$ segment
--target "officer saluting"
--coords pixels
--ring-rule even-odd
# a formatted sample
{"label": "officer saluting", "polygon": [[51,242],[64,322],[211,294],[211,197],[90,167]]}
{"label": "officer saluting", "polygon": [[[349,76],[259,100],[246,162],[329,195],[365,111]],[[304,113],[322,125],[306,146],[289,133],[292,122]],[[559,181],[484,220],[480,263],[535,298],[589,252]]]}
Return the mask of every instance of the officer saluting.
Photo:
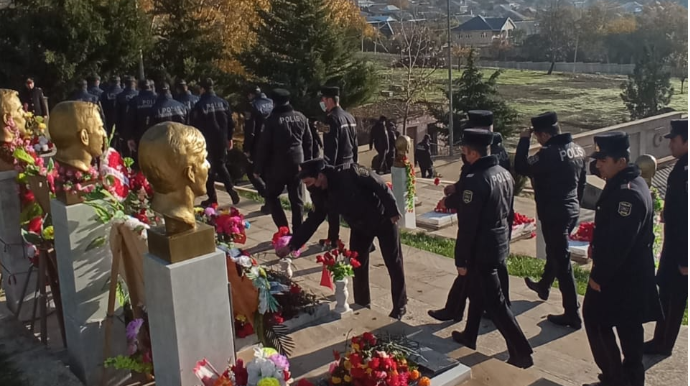
{"label": "officer saluting", "polygon": [[371,302],[369,287],[369,252],[374,238],[378,238],[384,261],[390,275],[393,309],[389,316],[399,319],[405,314],[407,301],[402,253],[397,222],[400,218],[394,196],[383,180],[374,172],[356,164],[343,165],[339,167],[330,166],[322,159],[314,159],[301,165],[300,177],[310,191],[314,205],[314,209],[303,224],[293,235],[289,245],[277,252],[282,257],[304,245],[331,211],[341,215],[351,228],[350,249],[357,252],[361,267],[354,269],[355,275],[353,281],[355,303],[368,308]]}
{"label": "officer saluting", "polygon": [[510,173],[498,165],[497,158],[489,154],[494,135],[489,131],[481,129],[464,129],[462,141],[462,150],[469,165],[451,195],[446,198],[446,206],[458,208],[458,218],[464,219],[459,224],[455,249],[455,261],[459,277],[469,275],[470,304],[467,324],[464,332],[452,331],[453,340],[475,350],[482,313],[486,310],[489,316],[506,341],[510,356],[508,363],[517,367],[526,368],[533,366],[531,355],[533,351],[508,306],[502,291],[498,272],[499,266],[504,265],[509,252],[510,244],[510,225],[508,220],[513,201],[514,182]]}
{"label": "officer saluting", "polygon": [[[561,315],[548,315],[547,319],[555,324],[568,326],[580,330],[582,322],[578,312],[578,303],[568,244],[568,238],[578,220],[580,209],[579,203],[583,195],[586,179],[586,166],[584,150],[573,142],[571,134],[561,132],[555,112],[547,112],[531,119],[532,128],[522,132],[515,156],[515,169],[517,173],[531,178],[534,189],[538,215],[542,225],[542,229],[546,245],[547,263],[541,280],[535,283],[529,278],[525,278],[526,285],[538,294],[541,299],[547,300],[553,280],[558,277],[560,290],[562,294],[565,313]],[[534,156],[528,157],[531,136],[533,132],[542,147]]]}
{"label": "officer saluting", "polygon": [[663,215],[664,227],[664,241],[657,278],[661,303],[665,317],[665,321],[657,322],[653,340],[645,344],[645,354],[657,354],[670,356],[681,326],[688,295],[688,216],[688,119],[671,121],[671,132],[664,137],[671,139],[669,146],[673,156],[678,159],[668,178]]}
{"label": "officer saluting", "polygon": [[[602,371],[600,381],[591,385],[621,385],[644,386],[643,345],[644,334],[643,323],[658,319],[661,315],[657,290],[654,282],[653,231],[653,206],[650,191],[637,166],[629,164],[629,136],[622,132],[611,132],[594,137],[597,150],[590,156],[597,160],[596,166],[606,185],[597,203],[594,232],[591,253],[593,264],[583,306],[584,325],[595,362]],[[621,345],[619,350],[613,330],[615,326]],[[623,354],[624,364],[620,358],[620,348]]]}
{"label": "officer saluting", "polygon": [[158,88],[158,96],[151,110],[151,117],[149,123],[150,126],[163,122],[175,122],[184,124],[188,124],[189,111],[185,105],[178,101],[174,100],[170,92],[169,84],[163,81]]}
{"label": "officer saluting", "polygon": [[259,179],[262,174],[267,175],[267,182],[266,201],[271,212],[274,223],[278,228],[289,225],[284,211],[280,203],[279,198],[286,186],[292,211],[293,233],[302,225],[303,217],[303,187],[302,182],[298,176],[300,163],[311,159],[312,139],[308,119],[301,113],[295,110],[289,103],[290,93],[283,89],[275,89],[273,93],[274,107],[270,117],[266,120],[264,132],[262,134],[254,167],[255,178]]}

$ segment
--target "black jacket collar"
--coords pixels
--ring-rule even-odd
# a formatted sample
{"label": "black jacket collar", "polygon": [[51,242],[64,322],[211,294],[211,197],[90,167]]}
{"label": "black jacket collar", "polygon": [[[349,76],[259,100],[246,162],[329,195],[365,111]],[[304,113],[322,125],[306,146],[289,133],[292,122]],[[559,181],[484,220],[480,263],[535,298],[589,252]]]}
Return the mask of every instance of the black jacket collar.
{"label": "black jacket collar", "polygon": [[551,137],[546,143],[545,145],[547,146],[552,145],[564,145],[572,142],[572,135],[569,133],[562,133],[564,134],[559,134]]}
{"label": "black jacket collar", "polygon": [[472,164],[467,164],[467,173],[470,173],[487,169],[493,166],[498,165],[498,161],[497,156],[492,155],[482,157]]}
{"label": "black jacket collar", "polygon": [[283,105],[274,107],[274,108],[273,112],[277,113],[277,114],[294,111],[294,109],[292,105],[288,103],[288,104]]}

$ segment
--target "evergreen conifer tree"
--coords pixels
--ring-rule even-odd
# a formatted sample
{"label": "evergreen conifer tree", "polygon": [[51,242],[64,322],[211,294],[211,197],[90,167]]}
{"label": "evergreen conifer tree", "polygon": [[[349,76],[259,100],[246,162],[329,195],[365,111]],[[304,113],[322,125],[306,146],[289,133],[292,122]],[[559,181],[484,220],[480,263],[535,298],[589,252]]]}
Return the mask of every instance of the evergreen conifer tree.
{"label": "evergreen conifer tree", "polygon": [[631,119],[638,119],[648,117],[654,115],[669,104],[674,91],[670,83],[670,73],[664,70],[665,60],[660,60],[655,57],[655,50],[646,47],[636,62],[633,74],[628,75],[628,80],[621,85],[622,91],[620,96],[630,113]]}

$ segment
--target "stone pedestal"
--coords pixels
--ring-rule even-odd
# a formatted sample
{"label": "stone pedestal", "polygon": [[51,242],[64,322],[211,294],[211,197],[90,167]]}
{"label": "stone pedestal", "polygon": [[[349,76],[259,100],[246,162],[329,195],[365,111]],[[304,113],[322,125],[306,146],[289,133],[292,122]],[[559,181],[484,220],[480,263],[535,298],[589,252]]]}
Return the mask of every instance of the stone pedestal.
{"label": "stone pedestal", "polygon": [[400,222],[398,223],[400,227],[408,229],[416,229],[416,220],[415,209],[413,205],[412,211],[408,211],[406,207],[406,198],[407,194],[406,187],[408,177],[406,168],[392,167],[391,173],[392,179],[393,191],[396,201],[398,209],[402,216]]}
{"label": "stone pedestal", "polygon": [[[51,210],[55,233],[55,247],[63,306],[63,312],[68,349],[70,369],[85,385],[100,385],[103,369],[103,350],[105,338],[105,326],[112,259],[111,251],[107,242],[110,225],[102,224],[98,219],[93,208],[85,204],[76,204],[68,206],[57,200],[51,200]],[[127,347],[124,323],[116,316],[113,320],[111,340],[111,356],[126,355]],[[129,377],[129,373],[109,369],[106,373],[107,385],[120,385]],[[114,315],[119,316],[123,312],[118,304]]]}
{"label": "stone pedestal", "polygon": [[226,256],[221,250],[212,253],[174,264],[170,264],[150,254],[145,254],[144,265],[145,289],[150,327],[154,366],[156,374],[156,384],[164,386],[186,386],[200,383],[192,371],[197,361],[206,358],[212,363],[221,366],[234,359],[235,353],[232,327],[233,321],[227,277]]}
{"label": "stone pedestal", "polygon": [[20,202],[18,186],[16,182],[17,171],[5,171],[0,173],[0,261],[2,267],[3,285],[7,301],[7,306],[13,313],[17,312],[22,296],[22,292],[26,289],[19,319],[24,321],[30,319],[33,309],[37,275],[35,271],[31,273],[30,282],[26,282],[32,264],[25,255],[24,243],[21,235],[20,218]]}

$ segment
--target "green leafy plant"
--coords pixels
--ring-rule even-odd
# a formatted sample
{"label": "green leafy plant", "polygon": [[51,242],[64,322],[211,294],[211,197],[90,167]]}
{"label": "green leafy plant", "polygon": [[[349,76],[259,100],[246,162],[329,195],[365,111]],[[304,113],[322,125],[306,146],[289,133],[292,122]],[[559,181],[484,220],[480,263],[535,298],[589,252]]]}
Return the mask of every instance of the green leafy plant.
{"label": "green leafy plant", "polygon": [[118,355],[118,356],[109,358],[105,360],[104,365],[107,368],[113,368],[119,370],[127,370],[143,374],[149,374],[153,371],[153,367],[151,363],[143,363],[142,361],[128,356]]}

